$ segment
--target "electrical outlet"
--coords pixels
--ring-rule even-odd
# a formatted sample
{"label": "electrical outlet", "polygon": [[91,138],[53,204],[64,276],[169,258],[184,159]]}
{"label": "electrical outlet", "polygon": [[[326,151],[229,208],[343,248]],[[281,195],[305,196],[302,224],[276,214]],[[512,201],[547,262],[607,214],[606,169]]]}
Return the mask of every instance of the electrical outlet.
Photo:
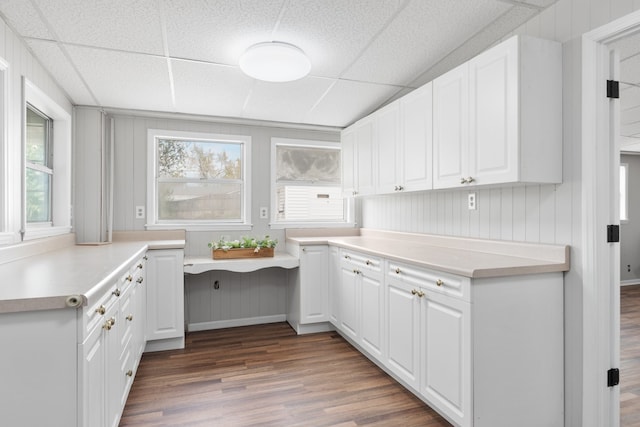
{"label": "electrical outlet", "polygon": [[477,208],[477,202],[476,193],[469,193],[468,196],[468,209],[471,210],[476,210]]}
{"label": "electrical outlet", "polygon": [[263,219],[268,219],[268,208],[266,207],[261,207],[260,210],[260,218]]}
{"label": "electrical outlet", "polygon": [[135,215],[136,219],[144,219],[145,217],[145,207],[143,206],[136,206],[135,211]]}

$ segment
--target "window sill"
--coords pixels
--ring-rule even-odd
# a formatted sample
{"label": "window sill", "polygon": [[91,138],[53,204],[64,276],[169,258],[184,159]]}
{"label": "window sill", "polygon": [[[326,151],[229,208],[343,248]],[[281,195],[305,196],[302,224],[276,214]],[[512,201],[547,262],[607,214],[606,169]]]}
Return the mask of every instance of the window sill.
{"label": "window sill", "polygon": [[67,234],[71,233],[71,226],[63,226],[61,227],[40,227],[28,228],[25,233],[24,237],[24,241],[30,240]]}
{"label": "window sill", "polygon": [[269,224],[271,229],[285,229],[308,228],[352,228],[356,227],[356,224],[352,222],[331,222],[311,223],[289,222],[278,222]]}
{"label": "window sill", "polygon": [[203,224],[173,223],[171,224],[149,224],[145,225],[146,230],[174,230],[179,229],[187,231],[245,231],[253,229],[253,224]]}

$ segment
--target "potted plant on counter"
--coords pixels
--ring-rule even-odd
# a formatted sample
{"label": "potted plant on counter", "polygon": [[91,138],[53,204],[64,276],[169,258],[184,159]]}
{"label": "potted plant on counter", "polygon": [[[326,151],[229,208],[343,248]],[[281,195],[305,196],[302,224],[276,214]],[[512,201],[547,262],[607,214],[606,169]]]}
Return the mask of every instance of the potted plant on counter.
{"label": "potted plant on counter", "polygon": [[260,257],[274,257],[274,249],[277,244],[277,239],[271,239],[267,234],[263,239],[259,239],[251,237],[244,237],[234,240],[227,240],[223,237],[217,241],[208,243],[208,247],[212,249],[212,259],[219,259],[251,258]]}

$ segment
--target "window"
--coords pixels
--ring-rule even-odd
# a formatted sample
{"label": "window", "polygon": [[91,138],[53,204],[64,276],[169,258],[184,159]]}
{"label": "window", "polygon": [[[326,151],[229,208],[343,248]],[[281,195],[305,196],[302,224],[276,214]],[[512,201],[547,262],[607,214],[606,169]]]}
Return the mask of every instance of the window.
{"label": "window", "polygon": [[150,204],[147,209],[150,213],[148,228],[171,228],[179,224],[189,229],[208,229],[225,228],[248,229],[250,222],[248,217],[249,207],[249,165],[250,137],[169,131],[149,130],[149,149],[150,173],[153,179],[149,183]]}
{"label": "window", "polygon": [[347,224],[350,210],[348,203],[342,196],[341,169],[341,156],[339,143],[278,138],[272,138],[272,225],[315,226],[323,224]]}
{"label": "window", "polygon": [[628,221],[628,164],[622,163],[620,166],[620,184],[619,188],[620,192],[620,221]]}
{"label": "window", "polygon": [[24,240],[68,233],[71,231],[71,115],[63,108],[27,79],[23,77],[24,93],[23,105],[24,109],[23,164],[24,176],[22,195],[21,233]]}
{"label": "window", "polygon": [[26,189],[26,223],[52,223],[52,195],[53,171],[52,119],[28,104],[26,122],[26,179],[25,183]]}

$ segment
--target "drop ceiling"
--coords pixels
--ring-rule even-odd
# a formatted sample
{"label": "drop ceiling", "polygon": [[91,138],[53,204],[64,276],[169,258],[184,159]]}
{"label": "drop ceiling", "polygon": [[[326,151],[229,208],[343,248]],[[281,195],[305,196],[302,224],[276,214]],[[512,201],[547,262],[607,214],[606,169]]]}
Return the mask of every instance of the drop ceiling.
{"label": "drop ceiling", "polygon": [[[129,0],[0,0],[0,13],[9,26],[20,35],[37,58],[59,83],[73,104],[91,106],[189,114],[338,127],[346,126],[390,101],[407,93],[484,50],[557,0]],[[238,59],[245,49],[256,43],[271,40],[292,43],[305,51],[313,64],[310,75],[297,81],[286,83],[265,83],[246,76],[238,68]]]}

